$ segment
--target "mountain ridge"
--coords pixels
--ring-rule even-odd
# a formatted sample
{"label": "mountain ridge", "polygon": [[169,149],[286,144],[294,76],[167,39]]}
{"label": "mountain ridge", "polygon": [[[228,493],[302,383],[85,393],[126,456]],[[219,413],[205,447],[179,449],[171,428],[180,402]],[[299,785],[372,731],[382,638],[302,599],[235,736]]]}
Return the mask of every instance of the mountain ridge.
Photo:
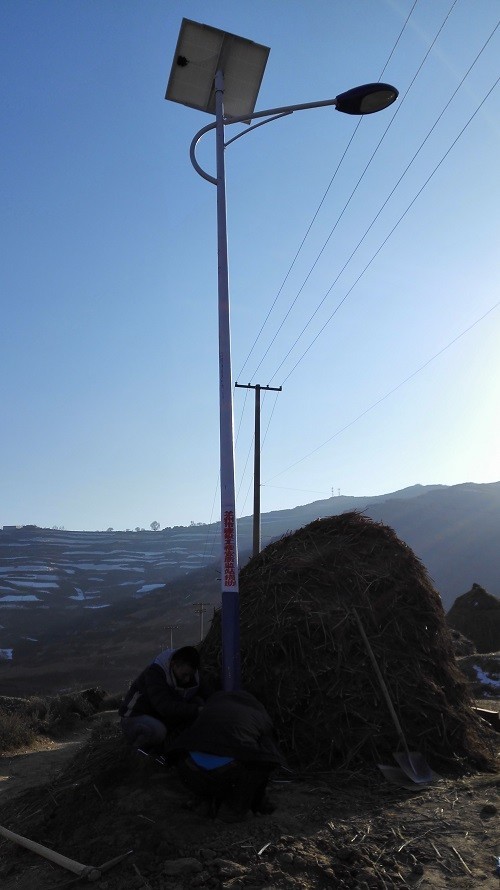
{"label": "mountain ridge", "polygon": [[[152,654],[169,643],[169,625],[175,626],[175,646],[198,640],[200,615],[194,611],[197,603],[204,602],[207,622],[212,609],[220,603],[220,523],[141,532],[94,532],[41,529],[32,526],[0,530],[0,681],[13,695],[26,688],[53,689],[82,682],[118,683],[133,674]],[[456,598],[478,583],[496,597],[500,596],[500,562],[498,554],[498,531],[500,527],[500,483],[462,483],[455,486],[419,485],[374,497],[338,496],[262,515],[262,546],[318,518],[357,510],[392,528],[424,564],[448,611]],[[238,519],[239,565],[244,565],[252,553],[253,518],[249,516]]]}

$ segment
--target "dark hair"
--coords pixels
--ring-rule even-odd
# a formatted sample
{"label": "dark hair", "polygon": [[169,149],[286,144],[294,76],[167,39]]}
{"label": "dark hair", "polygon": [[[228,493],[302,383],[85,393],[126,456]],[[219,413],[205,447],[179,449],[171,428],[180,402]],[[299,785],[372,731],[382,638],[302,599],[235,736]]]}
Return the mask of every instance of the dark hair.
{"label": "dark hair", "polygon": [[182,661],[186,663],[196,671],[200,665],[200,657],[196,648],[191,646],[185,646],[175,651],[171,658],[171,663],[179,662]]}

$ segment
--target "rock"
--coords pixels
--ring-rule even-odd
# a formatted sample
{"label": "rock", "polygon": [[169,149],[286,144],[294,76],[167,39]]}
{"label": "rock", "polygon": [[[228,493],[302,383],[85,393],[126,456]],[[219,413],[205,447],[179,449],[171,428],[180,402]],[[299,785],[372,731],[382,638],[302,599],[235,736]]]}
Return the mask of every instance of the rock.
{"label": "rock", "polygon": [[203,871],[191,877],[190,886],[194,888],[203,886],[205,884],[210,881],[211,877],[210,873],[207,871]]}
{"label": "rock", "polygon": [[217,866],[219,870],[220,878],[227,879],[239,877],[247,873],[247,869],[238,863],[228,860],[219,858],[214,860],[212,864]]}
{"label": "rock", "polygon": [[497,814],[498,808],[494,805],[490,803],[485,803],[482,807],[480,811],[480,816],[483,817],[489,818]]}
{"label": "rock", "polygon": [[199,855],[202,860],[207,861],[207,862],[215,859],[216,857],[216,852],[210,849],[200,849],[199,851]]}
{"label": "rock", "polygon": [[196,874],[202,872],[203,868],[202,864],[199,860],[192,858],[183,858],[181,859],[165,861],[163,868],[163,873],[172,876]]}

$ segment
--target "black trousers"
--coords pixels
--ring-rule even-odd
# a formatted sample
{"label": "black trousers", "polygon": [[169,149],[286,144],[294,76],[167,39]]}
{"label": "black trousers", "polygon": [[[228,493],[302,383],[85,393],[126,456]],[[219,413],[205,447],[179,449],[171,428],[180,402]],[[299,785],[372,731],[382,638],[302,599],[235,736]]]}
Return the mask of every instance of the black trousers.
{"label": "black trousers", "polygon": [[202,798],[212,800],[215,812],[223,802],[230,809],[239,813],[243,813],[250,809],[256,811],[262,803],[270,774],[276,766],[267,763],[234,761],[227,765],[211,770],[206,770],[198,766],[188,755],[176,764],[179,775],[186,787],[192,792]]}

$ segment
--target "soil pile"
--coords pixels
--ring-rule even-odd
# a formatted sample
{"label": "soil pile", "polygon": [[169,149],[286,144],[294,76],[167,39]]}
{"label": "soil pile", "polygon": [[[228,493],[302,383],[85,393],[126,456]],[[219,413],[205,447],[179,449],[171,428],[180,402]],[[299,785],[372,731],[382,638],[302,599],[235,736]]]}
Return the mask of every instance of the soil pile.
{"label": "soil pile", "polygon": [[454,652],[457,658],[475,654],[477,651],[475,644],[463,634],[451,627],[450,630],[453,647]]}
{"label": "soil pile", "polygon": [[468,636],[474,643],[479,653],[497,652],[500,647],[500,600],[475,582],[468,592],[458,597],[446,617],[447,622],[450,627]]}
{"label": "soil pile", "polygon": [[[50,785],[33,789],[2,806],[2,825],[77,861],[97,868],[132,851],[110,869],[102,871],[102,879],[94,885],[105,890],[271,890],[395,890],[402,887],[499,889],[495,866],[498,849],[498,814],[500,806],[500,773],[448,778],[411,792],[389,785],[375,767],[363,776],[331,772],[324,776],[294,777],[292,781],[271,781],[270,792],[277,812],[232,825],[200,816],[189,806],[187,793],[172,770],[166,770],[150,759],[132,761],[116,724],[98,727],[87,744]],[[3,890],[45,890],[81,886],[74,874],[0,837],[0,884]]]}
{"label": "soil pile", "polygon": [[[308,768],[353,768],[386,760],[397,747],[397,735],[359,627],[358,617],[389,689],[410,749],[421,751],[431,764],[492,766],[494,746],[488,731],[472,709],[472,701],[464,678],[457,666],[441,600],[421,562],[393,530],[356,512],[320,519],[268,546],[240,572],[242,685],[262,700],[273,718],[281,747],[290,764]],[[212,672],[220,671],[221,659],[220,614],[216,615],[201,650],[203,664]]]}

